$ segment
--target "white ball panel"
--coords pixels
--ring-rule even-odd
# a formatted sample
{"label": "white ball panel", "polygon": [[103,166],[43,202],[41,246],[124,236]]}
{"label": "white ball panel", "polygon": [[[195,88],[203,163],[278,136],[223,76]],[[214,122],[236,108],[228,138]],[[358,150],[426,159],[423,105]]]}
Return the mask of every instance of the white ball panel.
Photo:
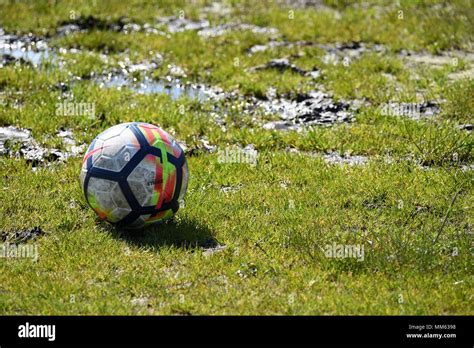
{"label": "white ball panel", "polygon": [[149,159],[156,159],[154,156],[148,155],[146,159],[145,157],[135,168],[128,177],[127,180],[134,195],[137,199],[141,206],[151,205],[154,191],[156,171],[156,164]]}
{"label": "white ball panel", "polygon": [[91,177],[88,184],[88,193],[91,193],[95,199],[99,209],[106,212],[111,212],[107,218],[112,222],[116,222],[124,218],[127,214],[131,212],[131,209],[117,182],[99,178]]}

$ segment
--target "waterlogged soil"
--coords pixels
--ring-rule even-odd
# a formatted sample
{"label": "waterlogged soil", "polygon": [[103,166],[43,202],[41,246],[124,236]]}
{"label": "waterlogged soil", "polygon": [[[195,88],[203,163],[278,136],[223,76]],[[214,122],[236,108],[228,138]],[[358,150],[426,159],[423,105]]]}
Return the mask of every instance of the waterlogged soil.
{"label": "waterlogged soil", "polygon": [[[282,121],[263,125],[267,129],[297,129],[304,125],[327,125],[340,122],[348,122],[352,119],[353,115],[349,108],[349,103],[344,101],[334,101],[330,95],[318,91],[314,91],[306,95],[299,95],[295,97],[278,97],[270,92],[266,100],[261,100],[253,97],[237,95],[233,93],[227,93],[218,88],[201,84],[194,84],[187,81],[183,82],[186,75],[182,69],[176,66],[168,66],[168,74],[161,80],[152,79],[146,74],[156,69],[161,62],[159,61],[134,64],[126,59],[120,63],[121,68],[90,79],[104,88],[128,88],[138,93],[145,94],[152,94],[156,93],[169,95],[173,99],[177,99],[183,96],[200,101],[239,100],[244,100],[246,106],[244,112],[251,113],[258,109],[270,114],[280,115]],[[56,56],[50,53],[49,49],[45,42],[41,42],[41,50],[35,50],[26,44],[30,42],[21,37],[9,38],[4,35],[1,39],[6,43],[1,47],[2,53],[14,55],[17,61],[29,62],[37,66],[41,63],[41,59],[51,56],[54,61]],[[309,76],[319,73],[315,71],[305,71],[292,64],[286,59],[272,60],[264,66],[257,66],[253,70],[266,69],[276,69],[282,72],[288,69]],[[136,71],[145,73],[144,77],[140,80],[130,76]],[[64,82],[59,88],[66,91],[70,88]],[[31,42],[39,42],[36,40],[31,40]]]}
{"label": "waterlogged soil", "polygon": [[18,243],[24,243],[30,240],[36,239],[36,238],[41,236],[44,235],[44,232],[40,226],[36,226],[29,230],[25,230],[13,232],[10,233],[5,231],[0,231],[0,238],[3,242]]}
{"label": "waterlogged soil", "polygon": [[53,148],[46,148],[33,138],[30,130],[18,128],[13,126],[6,127],[0,127],[0,155],[18,158],[23,158],[35,168],[41,166],[48,165],[54,162],[61,162],[66,160],[70,157],[75,157],[82,156],[86,149],[86,144],[77,145],[73,137],[72,131],[62,129],[55,135],[60,138],[66,151]]}
{"label": "waterlogged soil", "polygon": [[[217,87],[193,83],[187,80],[186,72],[178,66],[168,64],[168,73],[158,80],[149,75],[164,63],[162,57],[158,54],[156,60],[134,63],[126,57],[119,63],[121,69],[112,69],[90,77],[90,81],[104,88],[130,89],[139,94],[165,94],[174,99],[184,97],[203,102],[215,103],[216,116],[211,116],[219,123],[222,119],[217,115],[225,111],[222,101],[237,102],[243,105],[243,113],[252,115],[258,112],[278,116],[278,120],[260,124],[265,130],[300,130],[308,126],[328,126],[339,123],[346,123],[354,121],[358,108],[366,102],[358,100],[335,100],[330,93],[317,90],[295,95],[278,95],[271,88],[264,97],[245,96],[235,92],[226,92]],[[164,35],[184,31],[195,31],[205,39],[225,34],[230,31],[249,31],[269,37],[267,43],[253,46],[248,49],[249,55],[283,46],[287,47],[302,46],[315,46],[325,51],[322,61],[326,64],[348,64],[368,52],[383,54],[387,49],[381,45],[369,45],[359,42],[324,44],[303,41],[289,42],[281,38],[278,30],[244,23],[230,23],[212,26],[206,19],[192,20],[175,16],[158,18],[155,24],[138,24],[124,17],[114,20],[105,20],[90,16],[59,22],[56,36],[62,36],[77,32],[95,30],[104,30],[128,33],[141,31],[153,35]],[[25,158],[35,166],[41,164],[64,160],[71,156],[78,156],[84,149],[84,145],[77,146],[72,135],[61,129],[56,136],[61,137],[68,150],[62,151],[42,147],[31,136],[30,131],[9,126],[0,128],[0,154]],[[39,68],[46,59],[58,63],[57,51],[48,47],[48,39],[30,35],[19,36],[5,33],[0,27],[0,66],[26,64]],[[414,111],[409,109],[410,105],[388,105],[390,114],[415,119],[434,116],[440,112],[440,101],[428,101],[417,105]],[[288,71],[313,79],[318,79],[322,73],[316,68],[305,70],[292,63],[288,58],[272,59],[265,64],[254,66],[248,70],[252,72],[269,69],[277,70],[281,73]],[[400,55],[410,64],[429,64],[441,65],[453,62],[453,56],[446,54],[438,56],[417,53],[401,52]],[[325,162],[337,164],[364,164],[367,158],[342,156],[335,153],[324,155]],[[53,88],[58,88],[63,92],[70,91],[70,82],[63,82]],[[470,62],[474,61],[474,55],[468,53],[456,52]],[[208,11],[226,11],[221,7],[215,9],[214,5],[204,9]],[[463,76],[469,71],[454,73]],[[472,130],[472,126],[466,125],[466,131]],[[140,73],[140,78],[133,77],[136,72]],[[79,52],[73,49],[68,52]]]}
{"label": "waterlogged soil", "polygon": [[336,151],[331,151],[326,153],[314,152],[304,152],[293,148],[287,150],[287,153],[305,156],[315,157],[324,159],[322,160],[329,165],[340,165],[357,166],[364,165],[368,163],[371,158],[367,156],[357,155],[353,155],[346,153],[342,154]]}
{"label": "waterlogged soil", "polygon": [[177,16],[171,16],[169,17],[163,17],[158,19],[158,24],[162,27],[166,28],[167,32],[173,33],[185,31],[196,31],[201,37],[208,38],[220,36],[232,31],[249,31],[255,34],[266,35],[271,37],[275,37],[279,35],[278,29],[273,28],[256,26],[256,25],[244,23],[229,23],[211,26],[209,21],[204,19],[192,20]]}
{"label": "waterlogged soil", "polygon": [[257,102],[257,105],[269,113],[279,115],[281,120],[267,123],[262,126],[266,129],[277,129],[284,130],[301,128],[302,126],[325,125],[348,122],[352,121],[354,116],[354,112],[357,108],[357,104],[349,101],[340,100],[336,101],[329,94],[318,91],[313,91],[306,94],[299,94],[293,99],[272,97],[267,100]]}
{"label": "waterlogged soil", "polygon": [[[396,163],[409,163],[414,165],[423,170],[432,170],[431,166],[422,163],[414,157],[410,155],[399,158],[396,160],[388,154],[380,156],[369,156],[346,153],[341,153],[337,151],[320,152],[314,151],[310,152],[302,151],[294,148],[290,148],[285,150],[287,154],[320,158],[329,165],[348,166],[363,166],[372,161],[382,160],[383,162],[391,164]],[[450,165],[454,166],[465,172],[474,170],[474,164],[462,164],[454,162],[450,163]]]}
{"label": "waterlogged soil", "polygon": [[41,62],[42,60],[47,59],[50,55],[50,51],[45,40],[32,35],[21,36],[6,34],[0,27],[0,67],[12,64],[30,64],[37,67]]}
{"label": "waterlogged soil", "polygon": [[231,31],[250,31],[256,34],[275,36],[279,33],[275,28],[260,27],[255,25],[244,23],[228,23],[215,26],[211,26],[209,21],[204,19],[193,20],[178,16],[163,17],[157,18],[156,23],[149,23],[141,24],[133,22],[130,18],[122,17],[115,20],[106,20],[89,15],[90,16],[81,16],[77,18],[58,23],[57,35],[62,36],[77,32],[83,32],[93,30],[103,30],[127,33],[134,32],[144,32],[150,34],[165,35],[166,37],[170,33],[174,33],[192,30],[197,32],[201,36],[206,38],[219,36]]}
{"label": "waterlogged soil", "polygon": [[312,71],[307,71],[289,62],[288,58],[282,58],[278,59],[271,59],[268,63],[261,65],[256,66],[248,69],[251,73],[259,70],[263,70],[274,69],[282,73],[286,71],[290,71],[299,74],[303,76],[309,76],[313,78],[317,78],[320,74],[319,70],[315,69],[311,70]]}
{"label": "waterlogged soil", "polygon": [[58,27],[56,31],[56,36],[63,36],[78,32],[87,32],[93,30],[109,31],[120,32],[126,34],[133,32],[143,32],[148,34],[163,35],[165,36],[170,35],[161,29],[163,29],[159,22],[152,24],[148,23],[140,24],[133,22],[130,18],[122,17],[114,20],[110,19],[103,19],[91,15],[87,16],[81,16],[65,21],[58,22]]}
{"label": "waterlogged soil", "polygon": [[293,48],[294,47],[317,47],[326,53],[321,60],[326,64],[340,64],[338,63],[350,64],[351,60],[360,58],[365,53],[384,53],[388,50],[384,46],[379,44],[373,45],[368,45],[362,42],[350,42],[344,43],[324,44],[308,41],[300,41],[292,42],[285,40],[279,40],[271,39],[265,44],[258,44],[253,46],[248,49],[248,53],[252,55],[256,53],[275,49],[279,47]]}
{"label": "waterlogged soil", "polygon": [[212,92],[203,85],[182,82],[178,79],[174,79],[168,76],[168,78],[164,80],[154,80],[147,76],[144,77],[141,81],[135,80],[126,75],[121,73],[117,74],[110,73],[102,77],[98,78],[96,82],[102,87],[107,88],[115,88],[119,89],[126,88],[130,89],[140,94],[165,94],[169,96],[174,100],[178,99],[184,96],[193,99],[200,101],[204,101],[208,100]]}

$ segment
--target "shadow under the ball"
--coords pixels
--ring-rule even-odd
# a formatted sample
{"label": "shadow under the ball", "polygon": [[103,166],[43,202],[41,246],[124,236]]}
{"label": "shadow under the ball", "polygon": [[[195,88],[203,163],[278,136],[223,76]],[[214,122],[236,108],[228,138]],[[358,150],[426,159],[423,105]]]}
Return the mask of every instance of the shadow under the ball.
{"label": "shadow under the ball", "polygon": [[129,230],[119,229],[109,225],[109,230],[113,237],[124,241],[138,247],[146,247],[159,248],[167,246],[173,246],[179,248],[188,250],[213,248],[219,245],[212,232],[209,228],[194,220],[184,219],[173,219],[164,223],[149,226],[141,229],[133,230]]}

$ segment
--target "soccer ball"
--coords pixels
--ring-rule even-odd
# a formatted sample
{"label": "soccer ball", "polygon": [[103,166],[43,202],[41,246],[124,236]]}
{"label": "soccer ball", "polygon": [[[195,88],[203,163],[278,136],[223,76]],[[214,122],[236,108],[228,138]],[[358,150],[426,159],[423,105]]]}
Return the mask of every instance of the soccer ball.
{"label": "soccer ball", "polygon": [[188,176],[188,169],[184,152],[178,144],[170,135],[160,128],[151,124],[134,122],[120,124],[112,127],[97,136],[90,145],[84,157],[80,177],[81,185],[87,202],[100,218],[116,225],[121,228],[134,229],[143,227],[147,225],[164,221],[170,218],[177,212],[187,190]]}

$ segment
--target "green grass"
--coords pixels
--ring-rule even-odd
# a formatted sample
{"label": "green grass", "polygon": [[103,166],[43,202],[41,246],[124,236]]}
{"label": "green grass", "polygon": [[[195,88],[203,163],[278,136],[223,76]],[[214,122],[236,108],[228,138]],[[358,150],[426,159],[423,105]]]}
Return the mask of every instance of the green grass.
{"label": "green grass", "polygon": [[[4,175],[2,197],[3,223],[13,231],[40,224],[48,233],[39,240],[40,262],[13,260],[2,261],[2,310],[6,313],[71,314],[181,313],[293,314],[352,314],[363,313],[382,314],[471,313],[468,291],[472,285],[471,277],[466,274],[470,267],[470,238],[465,229],[470,217],[466,208],[472,204],[472,190],[462,185],[470,176],[457,178],[453,172],[415,170],[409,165],[387,165],[376,163],[366,168],[327,167],[321,160],[272,152],[260,154],[259,164],[255,169],[247,168],[245,177],[235,176],[241,165],[221,165],[214,156],[189,158],[192,177],[187,203],[174,222],[137,236],[120,234],[108,226],[97,222],[93,212],[84,204],[77,180],[77,161],[53,171],[43,170],[33,174],[18,161],[2,160],[1,164]],[[333,243],[364,244],[365,261],[326,259],[319,247]],[[433,243],[454,191],[461,191],[437,243]],[[203,256],[202,247],[212,239],[228,246],[223,252],[210,256]],[[137,296],[151,299],[148,308],[134,308],[129,301]],[[229,186],[241,187],[236,193],[224,193],[220,188]],[[398,304],[398,294],[402,294],[406,302]],[[17,197],[30,197],[27,201],[14,199],[11,192]],[[458,257],[451,256],[455,247],[460,251]],[[295,294],[294,304],[289,303],[289,294]],[[71,294],[75,296],[75,304],[69,303]],[[436,290],[435,296],[428,296],[434,286]],[[294,208],[289,208],[290,200],[294,200]],[[184,295],[184,303],[180,303],[180,295]]]}
{"label": "green grass", "polygon": [[[80,53],[59,54],[62,66],[52,61],[40,68],[7,66],[0,69],[0,90],[3,95],[0,124],[29,128],[37,141],[50,147],[63,147],[54,135],[60,127],[71,128],[78,142],[90,143],[98,133],[120,122],[143,121],[158,124],[192,148],[199,147],[202,136],[221,149],[234,145],[253,144],[258,151],[258,165],[218,163],[218,154],[195,150],[188,160],[191,176],[185,205],[172,221],[143,232],[123,233],[100,221],[85,202],[79,184],[80,157],[34,171],[24,159],[0,157],[0,231],[9,234],[41,225],[46,234],[28,242],[38,245],[39,260],[0,258],[0,314],[384,314],[435,315],[442,314],[473,315],[472,228],[474,221],[474,171],[461,169],[474,163],[473,136],[457,126],[473,122],[473,80],[449,81],[448,74],[473,67],[462,59],[458,66],[428,67],[408,65],[397,52],[403,49],[436,53],[452,50],[467,50],[472,43],[473,8],[469,1],[455,1],[448,5],[402,1],[403,19],[398,19],[398,8],[387,2],[374,2],[365,10],[355,2],[343,7],[342,2],[329,1],[324,10],[294,9],[294,19],[288,19],[289,9],[270,4],[230,2],[231,14],[223,18],[215,14],[206,14],[211,23],[241,22],[278,28],[282,39],[328,43],[361,41],[368,45],[385,44],[386,54],[366,53],[346,66],[323,63],[324,51],[316,46],[280,47],[251,55],[246,52],[253,45],[266,43],[269,37],[238,30],[207,40],[190,31],[163,36],[95,30],[52,39],[51,46],[81,49]],[[251,115],[244,115],[238,101],[220,102],[225,129],[210,117],[215,102],[200,103],[184,97],[174,101],[165,95],[138,95],[129,90],[102,89],[87,78],[93,73],[116,68],[126,55],[135,63],[151,59],[160,53],[164,64],[153,73],[156,79],[166,74],[168,63],[183,67],[191,81],[209,84],[244,95],[262,97],[271,86],[280,94],[293,95],[322,87],[339,99],[363,99],[370,103],[359,110],[353,123],[286,132],[264,130],[260,125],[275,117],[257,110]],[[126,16],[138,23],[153,22],[157,16],[176,15],[183,9],[189,18],[198,18],[203,3],[91,1],[77,2],[0,2],[0,25],[7,31],[54,35],[58,24],[74,14],[112,20]],[[381,114],[380,105],[386,102],[417,102],[444,98],[439,117],[418,121]],[[96,119],[56,116],[55,111],[62,93],[53,87],[58,83],[73,81],[72,76],[83,77],[70,85],[75,102],[95,103]],[[320,69],[323,73],[316,81],[297,73],[247,69],[280,57],[290,57],[290,61],[305,70]],[[333,244],[364,245],[364,260],[326,258],[324,248]],[[332,151],[370,157],[364,166],[330,165],[314,154]],[[217,243],[227,248],[209,256],[205,248]]]}

